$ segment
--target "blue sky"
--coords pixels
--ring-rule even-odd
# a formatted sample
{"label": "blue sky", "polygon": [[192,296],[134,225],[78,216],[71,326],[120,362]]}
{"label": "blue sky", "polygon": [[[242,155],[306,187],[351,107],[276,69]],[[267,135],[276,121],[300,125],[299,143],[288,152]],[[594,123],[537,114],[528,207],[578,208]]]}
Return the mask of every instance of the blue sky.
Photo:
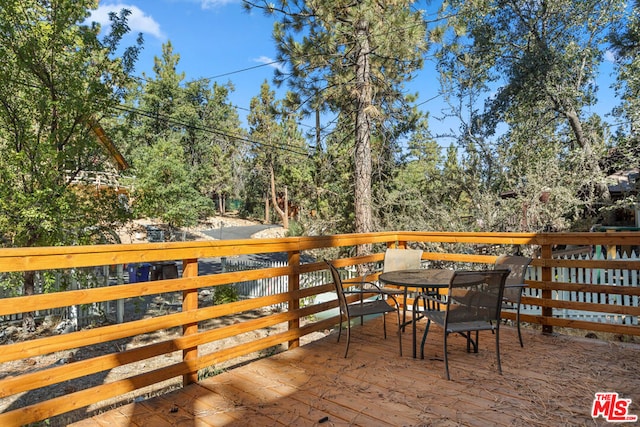
{"label": "blue sky", "polygon": [[177,71],[184,72],[186,81],[213,77],[220,85],[231,81],[236,89],[229,99],[233,104],[248,109],[250,99],[258,94],[260,86],[266,78],[271,84],[274,65],[264,65],[273,62],[275,48],[271,36],[272,20],[259,13],[249,14],[243,11],[239,0],[131,0],[121,2],[100,1],[98,10],[93,14],[92,19],[99,22],[106,22],[108,12],[126,8],[132,12],[129,21],[131,35],[124,40],[124,46],[133,44],[138,33],[144,33],[144,47],[136,66],[136,74],[140,76],[144,72],[151,75],[155,56],[161,57],[163,43],[171,41],[174,52],[181,56]]}
{"label": "blue sky", "polygon": [[[230,96],[230,102],[238,107],[242,119],[246,114],[251,98],[258,95],[260,86],[265,79],[276,89],[272,82],[274,68],[280,64],[273,64],[276,53],[275,45],[271,34],[274,20],[258,11],[245,12],[240,0],[101,0],[97,11],[93,13],[92,20],[103,23],[108,22],[108,12],[129,9],[132,13],[129,19],[131,34],[122,45],[134,44],[136,34],[142,32],[145,40],[144,49],[137,63],[136,75],[151,74],[154,56],[161,56],[162,44],[170,40],[175,53],[180,55],[178,70],[186,72],[186,81],[201,78],[211,78],[221,84],[231,81],[236,89]],[[441,105],[437,98],[438,87],[433,64],[427,61],[425,70],[420,71],[420,78],[410,90],[419,92],[420,96],[417,103],[424,103],[422,107],[435,112]],[[286,89],[284,85],[277,94],[282,97]],[[436,124],[433,118],[429,123]]]}
{"label": "blue sky", "polygon": [[[260,86],[266,78],[275,90],[272,80],[276,49],[271,35],[273,19],[257,11],[246,13],[239,0],[101,0],[91,19],[100,22],[107,22],[108,11],[118,11],[123,8],[129,9],[132,13],[129,19],[131,34],[123,44],[131,45],[140,31],[145,36],[144,49],[138,60],[136,75],[151,74],[154,56],[160,57],[162,44],[170,40],[175,53],[180,55],[178,70],[186,73],[185,81],[203,78],[211,78],[221,84],[231,81],[236,88],[229,98],[230,102],[238,107],[242,119],[246,114],[251,98],[258,95]],[[442,100],[438,95],[438,85],[433,62],[426,61],[411,89],[419,93],[418,103],[426,111],[431,111],[430,125],[435,132],[445,132],[451,127],[458,127],[454,122],[440,123],[436,120],[443,105]],[[609,74],[612,68],[610,63],[606,63],[601,72],[599,84],[600,88],[599,105],[590,110],[602,114],[608,113],[616,103],[611,92]],[[279,93],[281,97],[287,87],[283,87]],[[447,141],[438,141],[443,145],[448,145]]]}

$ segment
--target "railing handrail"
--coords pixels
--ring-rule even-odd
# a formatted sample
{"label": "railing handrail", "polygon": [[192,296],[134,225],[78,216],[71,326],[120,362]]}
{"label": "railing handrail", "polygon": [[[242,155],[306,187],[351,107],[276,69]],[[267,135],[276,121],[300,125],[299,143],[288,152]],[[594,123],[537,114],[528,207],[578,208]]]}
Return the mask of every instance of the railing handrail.
{"label": "railing handrail", "polygon": [[551,245],[556,243],[581,245],[638,244],[640,232],[592,233],[501,233],[443,232],[380,232],[365,234],[344,234],[315,237],[295,237],[271,239],[252,239],[207,241],[78,246],[63,246],[16,248],[0,248],[0,272],[25,271],[52,268],[53,263],[59,268],[68,268],[101,265],[98,260],[103,254],[111,254],[111,259],[102,259],[103,265],[136,262],[148,262],[188,258],[195,256],[199,258],[261,253],[298,251],[372,243],[389,243],[401,241],[452,243],[489,243],[511,245]]}

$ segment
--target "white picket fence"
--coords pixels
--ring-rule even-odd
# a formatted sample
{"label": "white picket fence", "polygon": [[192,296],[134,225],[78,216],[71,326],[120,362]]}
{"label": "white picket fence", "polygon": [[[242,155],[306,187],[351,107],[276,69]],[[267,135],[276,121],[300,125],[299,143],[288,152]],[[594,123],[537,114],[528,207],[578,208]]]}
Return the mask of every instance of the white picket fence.
{"label": "white picket fence", "polygon": [[[552,280],[558,282],[564,282],[580,284],[602,284],[637,287],[639,282],[639,275],[638,270],[599,269],[591,269],[558,267],[552,269]],[[556,300],[587,303],[619,305],[637,307],[639,306],[639,296],[585,292],[565,291],[552,291],[552,298]],[[553,317],[577,320],[582,320],[595,322],[631,325],[638,325],[638,317],[629,315],[553,308]],[[576,260],[605,260],[604,254],[595,255],[583,254],[561,258]],[[530,267],[525,279],[534,280],[541,280],[541,267]],[[521,313],[525,314],[540,315],[542,309],[538,306],[525,305],[521,309]],[[541,289],[525,288],[524,295],[535,298],[541,298]],[[639,260],[638,255],[633,252],[629,254],[616,254],[616,260]]]}
{"label": "white picket fence", "polygon": [[[49,292],[57,292],[65,290],[73,290],[107,286],[117,283],[123,283],[123,276],[122,265],[112,271],[109,266],[101,266],[78,269],[70,271],[55,271],[48,275],[44,275],[43,272],[36,272],[34,283],[35,294],[41,294]],[[57,322],[64,322],[70,328],[74,330],[85,327],[104,318],[105,314],[111,310],[111,304],[117,303],[107,301],[98,303],[49,309],[35,312],[34,316],[37,321],[41,321],[48,316],[54,316]],[[22,295],[22,288],[12,290],[1,288],[0,293],[0,299],[15,296]],[[0,322],[7,324],[22,321],[22,314],[15,314],[0,317]]]}
{"label": "white picket fence", "polygon": [[[639,274],[638,270],[591,269],[558,267],[552,269],[553,281],[583,284],[604,284],[622,286],[639,286]],[[552,297],[557,300],[579,302],[631,306],[638,307],[640,303],[638,296],[584,292],[562,291],[552,291]],[[240,283],[235,285],[238,295],[242,298],[252,298],[286,292],[288,288],[288,277],[284,276]],[[560,318],[606,323],[633,325],[638,325],[638,317],[629,315],[566,309],[553,309],[553,316]],[[238,271],[250,269],[272,267],[286,267],[286,262],[275,262],[268,265],[263,262],[259,262],[239,260],[227,260],[223,267],[223,271]],[[305,274],[301,276],[301,288],[320,285],[332,281],[327,270]],[[584,260],[605,260],[604,254],[596,255],[592,257],[588,254],[567,256],[563,259]],[[529,280],[541,280],[542,267],[530,267],[525,277]],[[526,305],[521,308],[521,314],[541,315],[541,306]],[[532,288],[525,288],[524,295],[530,297],[541,298],[541,290]],[[640,258],[635,253],[629,254],[617,254],[616,259],[629,260],[636,260]],[[340,270],[349,277],[355,277],[355,271]],[[282,303],[280,308],[286,308],[286,303]]]}
{"label": "white picket fence", "polygon": [[[288,276],[275,277],[237,283],[233,285],[237,292],[240,298],[252,298],[283,293],[288,291]],[[222,272],[230,272],[264,268],[269,268],[286,267],[288,263],[275,261],[270,262],[254,261],[234,259],[222,259]],[[329,283],[332,281],[329,270],[323,270],[301,274],[300,279],[300,288],[302,289]],[[355,271],[345,270],[340,270],[346,277],[355,277]],[[282,303],[275,306],[281,309],[286,309],[288,303]],[[308,301],[308,303],[313,303],[313,301]]]}

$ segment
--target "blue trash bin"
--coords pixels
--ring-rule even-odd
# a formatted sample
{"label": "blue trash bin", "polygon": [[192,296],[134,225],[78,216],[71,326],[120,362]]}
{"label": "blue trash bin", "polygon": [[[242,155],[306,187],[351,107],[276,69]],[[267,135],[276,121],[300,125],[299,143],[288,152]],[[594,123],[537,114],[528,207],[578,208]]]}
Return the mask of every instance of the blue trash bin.
{"label": "blue trash bin", "polygon": [[138,281],[137,278],[137,271],[138,269],[137,264],[128,264],[127,269],[129,277],[129,279],[128,283],[135,283]]}
{"label": "blue trash bin", "polygon": [[136,282],[145,282],[149,281],[150,272],[151,264],[147,263],[142,264],[138,265],[136,275]]}

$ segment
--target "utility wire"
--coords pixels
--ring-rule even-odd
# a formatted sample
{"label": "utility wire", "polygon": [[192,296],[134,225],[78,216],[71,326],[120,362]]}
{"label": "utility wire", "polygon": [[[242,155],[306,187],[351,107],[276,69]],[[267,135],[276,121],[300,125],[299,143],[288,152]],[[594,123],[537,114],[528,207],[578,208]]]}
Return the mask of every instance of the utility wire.
{"label": "utility wire", "polygon": [[147,111],[137,108],[120,105],[113,107],[114,109],[135,114],[144,116],[153,119],[161,119],[164,123],[181,126],[186,128],[205,132],[256,145],[273,148],[278,150],[287,151],[297,155],[308,157],[309,153],[294,149],[285,145],[278,145],[270,144],[260,141],[254,140],[241,136],[232,134],[223,130],[218,129],[211,127],[198,126],[167,117],[164,115],[153,112]]}
{"label": "utility wire", "polygon": [[[285,64],[289,61],[281,60],[275,60],[270,62],[257,65],[227,72],[212,76],[200,78],[186,82],[189,83],[194,83],[209,80],[213,80],[227,76],[241,73],[277,64]],[[394,34],[399,31],[411,29],[421,25],[427,25],[426,21],[423,22],[409,25],[403,28],[397,29],[387,29],[377,35],[381,36],[385,36],[389,34]],[[309,54],[290,58],[290,60],[298,60],[313,56],[326,55],[321,53]],[[133,76],[135,79],[148,82],[152,80],[139,76]],[[235,108],[249,111],[248,109],[239,107],[232,104],[227,104]],[[357,41],[353,41],[344,45],[346,46],[355,45]],[[303,123],[298,123],[299,125],[312,128],[314,127]],[[344,55],[337,53],[331,56],[340,57]]]}

